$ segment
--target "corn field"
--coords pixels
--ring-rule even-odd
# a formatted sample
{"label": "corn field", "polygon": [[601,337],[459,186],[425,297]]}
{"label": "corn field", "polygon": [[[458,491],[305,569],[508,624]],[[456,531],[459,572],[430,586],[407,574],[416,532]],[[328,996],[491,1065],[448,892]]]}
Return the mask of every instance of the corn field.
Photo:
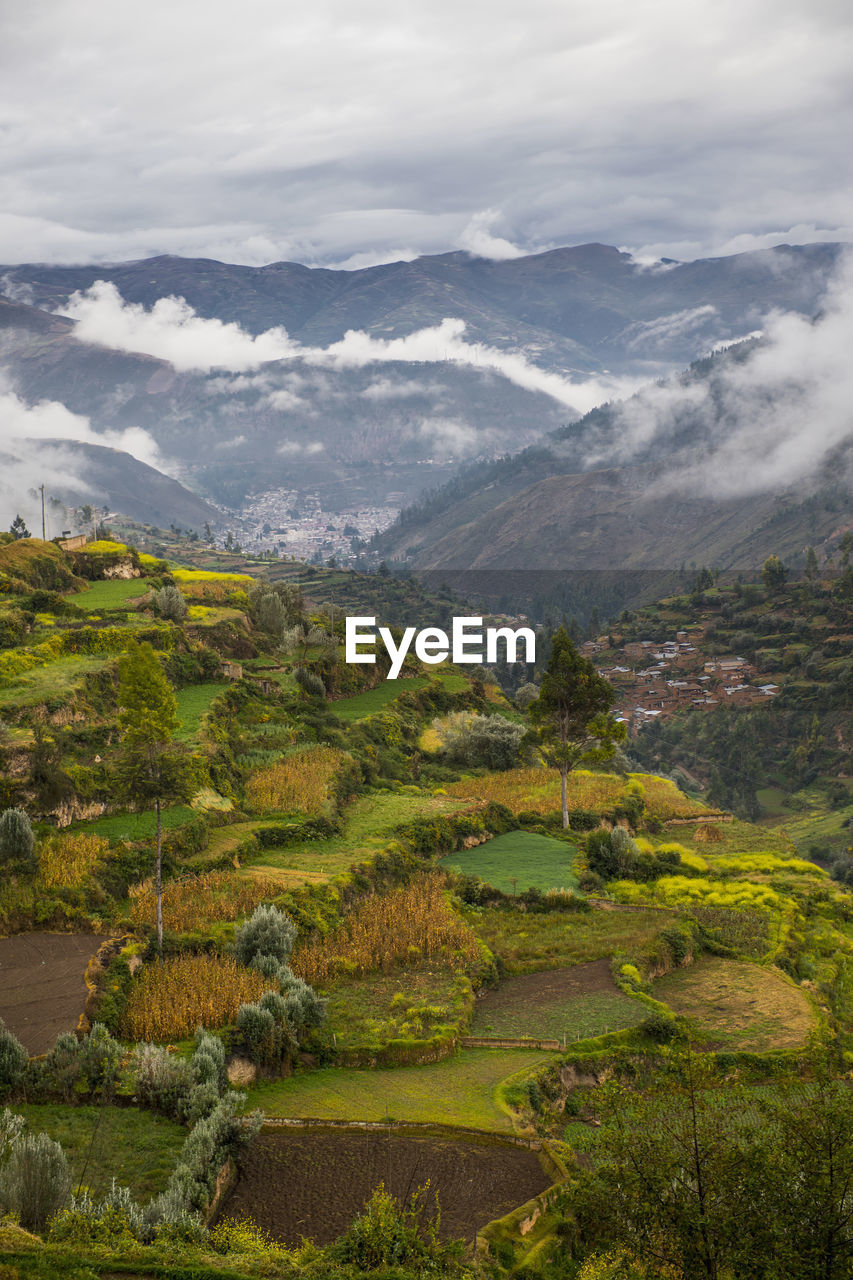
{"label": "corn field", "polygon": [[67,833],[53,835],[43,843],[39,851],[40,878],[46,887],[75,886],[84,881],[98,863],[109,854],[109,841],[88,831],[75,834]]}
{"label": "corn field", "polygon": [[[445,789],[452,796],[502,803],[515,813],[526,811],[545,814],[560,808],[560,780],[558,770],[534,767],[509,770],[451,784]],[[568,809],[595,811],[611,809],[628,797],[627,789],[630,780],[614,774],[575,770],[569,774],[567,782]],[[644,774],[632,775],[641,785],[646,809],[649,815],[665,821],[671,818],[700,816],[709,810],[679,791],[675,785],[667,780]]]}
{"label": "corn field", "polygon": [[294,971],[311,985],[323,986],[342,974],[357,976],[373,971],[387,972],[399,964],[415,965],[422,960],[441,961],[455,968],[477,957],[478,951],[474,934],[453,912],[445,897],[443,875],[435,873],[420,876],[408,886],[362,900],[331,935],[301,947],[291,960]]}
{"label": "corn field", "polygon": [[316,745],[283,757],[276,763],[260,771],[249,779],[246,788],[247,801],[254,812],[300,812],[313,815],[321,814],[331,798],[333,784],[346,754],[338,749],[320,745]]}
{"label": "corn field", "polygon": [[[167,930],[183,933],[220,921],[234,921],[248,915],[261,903],[272,900],[280,891],[273,881],[260,878],[248,880],[231,871],[221,870],[169,881],[163,885],[163,924]],[[135,927],[154,925],[156,908],[153,882],[150,878],[130,888],[131,918]]]}
{"label": "corn field", "polygon": [[212,1029],[234,1022],[240,1005],[256,1001],[271,985],[259,972],[240,965],[231,956],[182,954],[158,963],[145,964],[133,984],[121,1028],[121,1035],[128,1040],[160,1042],[180,1040],[191,1037],[199,1026]]}

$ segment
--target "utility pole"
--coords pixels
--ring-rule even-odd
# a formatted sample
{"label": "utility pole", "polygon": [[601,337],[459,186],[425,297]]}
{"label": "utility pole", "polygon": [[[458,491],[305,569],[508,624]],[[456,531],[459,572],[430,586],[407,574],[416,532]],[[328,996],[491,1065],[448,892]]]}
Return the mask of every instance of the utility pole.
{"label": "utility pole", "polygon": [[46,541],[45,505],[44,490],[44,484],[41,484],[40,488],[41,498],[42,528],[42,539]]}

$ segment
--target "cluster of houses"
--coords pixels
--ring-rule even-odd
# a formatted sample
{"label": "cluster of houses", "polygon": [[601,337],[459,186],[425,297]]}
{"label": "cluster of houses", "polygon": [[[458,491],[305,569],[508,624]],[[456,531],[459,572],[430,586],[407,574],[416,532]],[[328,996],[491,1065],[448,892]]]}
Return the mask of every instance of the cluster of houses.
{"label": "cluster of houses", "polygon": [[[722,703],[741,706],[764,702],[778,693],[778,685],[763,680],[757,673],[755,667],[740,656],[727,656],[706,660],[688,632],[679,630],[674,639],[661,643],[649,640],[630,642],[618,651],[618,660],[612,665],[601,665],[597,669],[616,689],[616,718],[627,725],[630,733],[635,734],[652,721],[670,716],[683,709],[712,709]],[[584,643],[581,650],[593,660],[608,649],[607,639]],[[697,632],[694,639],[702,639]]]}

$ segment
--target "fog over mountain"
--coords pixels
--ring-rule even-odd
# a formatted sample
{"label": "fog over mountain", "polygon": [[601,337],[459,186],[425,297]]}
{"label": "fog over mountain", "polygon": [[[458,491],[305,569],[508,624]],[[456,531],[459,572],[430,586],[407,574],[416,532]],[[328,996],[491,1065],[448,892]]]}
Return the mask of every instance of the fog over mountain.
{"label": "fog over mountain", "polygon": [[[845,331],[836,300],[848,286],[833,283],[843,251],[840,245],[787,246],[711,260],[643,265],[615,249],[593,244],[498,262],[456,253],[352,271],[313,270],[288,262],[255,269],[210,261],[161,258],[106,267],[7,266],[0,269],[0,362],[4,370],[6,433],[21,436],[20,415],[28,415],[32,440],[46,434],[125,450],[215,501],[236,507],[248,494],[279,486],[318,492],[325,506],[412,501],[473,460],[487,461],[535,443],[603,402],[629,396],[652,379],[673,373],[701,354],[766,328],[807,339],[813,315],[825,306],[833,319],[806,355],[821,385],[832,373],[813,360],[826,334]],[[696,406],[671,404],[659,389],[629,403],[617,443],[590,435],[574,466],[596,466],[596,449],[626,457],[651,436],[660,455],[670,452],[662,422]]]}

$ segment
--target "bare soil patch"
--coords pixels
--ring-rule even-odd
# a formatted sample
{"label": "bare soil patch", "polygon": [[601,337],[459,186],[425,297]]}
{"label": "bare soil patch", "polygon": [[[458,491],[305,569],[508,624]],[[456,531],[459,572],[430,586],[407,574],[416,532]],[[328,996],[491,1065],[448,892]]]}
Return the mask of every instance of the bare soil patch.
{"label": "bare soil patch", "polygon": [[693,965],[674,971],[654,983],[654,994],[678,1013],[692,1020],[696,1032],[709,1048],[756,1052],[797,1047],[804,1043],[815,1024],[815,1016],[806,994],[776,969],[719,957],[703,956]]}
{"label": "bare soil patch", "polygon": [[84,976],[88,963],[106,938],[92,934],[31,933],[0,939],[0,1017],[33,1056],[46,1052],[53,1044],[58,1034],[75,1029],[85,1004],[87,993]]}
{"label": "bare soil patch", "polygon": [[403,1201],[429,1180],[429,1196],[438,1193],[441,1212],[440,1237],[472,1241],[478,1229],[545,1190],[551,1183],[535,1152],[495,1139],[476,1136],[453,1138],[413,1131],[338,1129],[311,1126],[303,1128],[266,1129],[260,1133],[243,1158],[237,1179],[218,1216],[253,1219],[275,1239],[291,1246],[304,1237],[325,1245],[343,1234],[379,1184]]}
{"label": "bare soil patch", "polygon": [[643,1020],[647,1012],[642,1004],[625,995],[614,983],[608,960],[603,959],[568,967],[512,977],[477,999],[471,1031],[474,1036],[503,1036],[575,1040],[634,1025]]}

